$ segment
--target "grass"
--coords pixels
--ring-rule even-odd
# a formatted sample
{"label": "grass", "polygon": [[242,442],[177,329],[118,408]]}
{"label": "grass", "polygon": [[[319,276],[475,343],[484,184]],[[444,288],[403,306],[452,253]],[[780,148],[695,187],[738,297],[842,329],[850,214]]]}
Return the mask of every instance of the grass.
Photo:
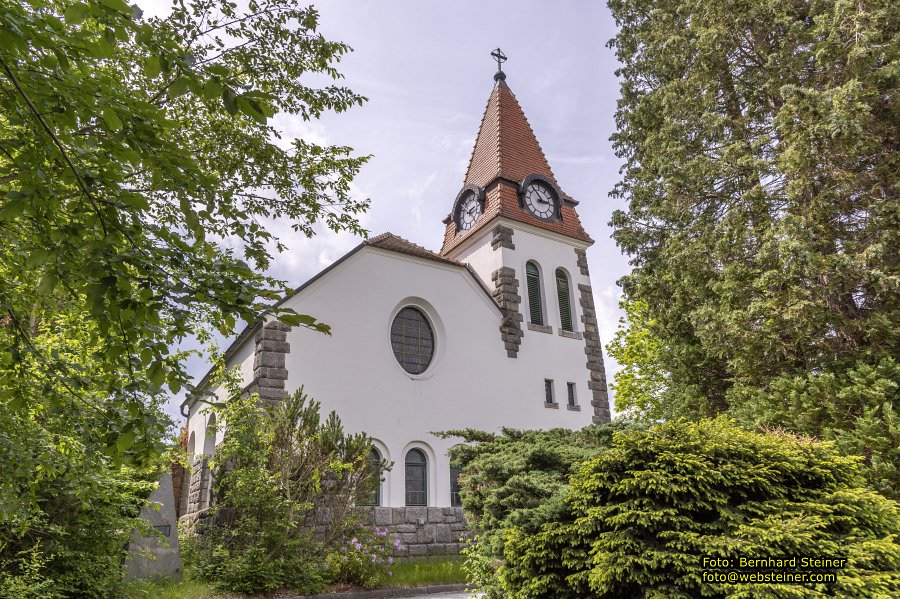
{"label": "grass", "polygon": [[216,594],[209,585],[200,582],[188,580],[178,581],[166,579],[158,580],[128,580],[124,599],[210,599],[221,596]]}
{"label": "grass", "polygon": [[[418,586],[463,583],[467,581],[462,567],[463,556],[436,556],[397,560],[392,567],[393,575],[377,588]],[[129,580],[123,599],[235,599],[248,597],[241,594],[216,593],[210,585],[188,579],[181,581],[163,579],[159,580]]]}
{"label": "grass", "polygon": [[389,587],[397,587],[465,583],[467,579],[462,568],[463,556],[435,556],[428,557],[399,560],[393,564],[393,576],[387,580],[384,586]]}

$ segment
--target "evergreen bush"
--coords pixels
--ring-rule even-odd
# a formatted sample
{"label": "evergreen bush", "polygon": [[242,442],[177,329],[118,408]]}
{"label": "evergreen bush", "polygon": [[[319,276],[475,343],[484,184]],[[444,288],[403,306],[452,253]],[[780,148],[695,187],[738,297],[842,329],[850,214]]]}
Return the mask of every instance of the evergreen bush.
{"label": "evergreen bush", "polygon": [[496,573],[503,560],[506,531],[514,528],[530,534],[538,532],[544,523],[559,521],[566,508],[564,498],[570,476],[575,473],[581,464],[608,446],[613,432],[627,426],[619,423],[600,426],[590,426],[578,431],[559,429],[540,431],[519,431],[505,428],[499,435],[470,430],[448,431],[445,436],[462,437],[468,444],[455,446],[451,451],[452,461],[463,468],[460,478],[462,500],[468,524],[476,533],[475,541],[462,551],[466,557],[464,568],[470,582],[485,593],[488,599],[506,598],[498,583]]}
{"label": "evergreen bush", "polygon": [[[859,458],[840,455],[832,442],[821,442],[779,431],[749,432],[725,417],[693,423],[679,421],[615,433],[610,447],[584,463],[572,478],[556,517],[534,530],[516,524],[503,529],[503,561],[498,564],[493,590],[505,597],[566,599],[638,597],[841,597],[882,598],[900,596],[900,545],[897,541],[900,519],[897,503],[863,487]],[[797,584],[717,583],[704,580],[704,558],[805,558],[842,558],[847,560],[832,584]]]}

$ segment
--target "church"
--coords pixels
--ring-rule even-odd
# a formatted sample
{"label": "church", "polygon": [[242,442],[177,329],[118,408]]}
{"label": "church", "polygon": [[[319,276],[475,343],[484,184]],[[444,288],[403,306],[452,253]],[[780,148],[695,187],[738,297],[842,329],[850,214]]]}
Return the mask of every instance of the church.
{"label": "church", "polygon": [[[503,72],[497,71],[462,186],[455,198],[445,198],[449,212],[440,251],[432,251],[387,232],[371,237],[297,288],[283,305],[330,325],[330,336],[270,319],[259,321],[242,332],[225,352],[226,364],[238,370],[248,392],[257,392],[262,400],[277,401],[300,386],[327,411],[336,410],[348,432],[368,432],[379,456],[395,464],[385,475],[377,496],[377,511],[373,523],[389,525],[452,521],[459,505],[455,471],[451,469],[448,451],[455,441],[436,437],[432,432],[469,427],[493,432],[503,427],[525,429],[565,427],[574,429],[610,420],[605,374],[586,253],[593,241],[578,218],[578,201],[563,191]],[[198,392],[181,404],[188,421],[188,451],[198,459],[213,455],[221,437]],[[208,507],[209,469],[196,467],[182,494],[183,514],[197,513]],[[209,374],[197,389],[225,400],[223,389],[209,389]]]}

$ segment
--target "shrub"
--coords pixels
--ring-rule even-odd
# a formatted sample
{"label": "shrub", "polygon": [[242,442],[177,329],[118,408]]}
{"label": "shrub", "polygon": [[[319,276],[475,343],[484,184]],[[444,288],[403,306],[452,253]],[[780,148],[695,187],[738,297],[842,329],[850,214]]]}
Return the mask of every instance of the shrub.
{"label": "shrub", "polygon": [[565,509],[563,498],[571,476],[584,461],[596,455],[609,444],[613,432],[627,425],[617,423],[601,426],[590,426],[578,431],[555,429],[544,431],[518,431],[505,428],[500,435],[470,430],[450,431],[442,435],[463,438],[469,444],[457,446],[450,451],[453,462],[463,468],[460,476],[461,496],[469,526],[477,533],[474,543],[462,551],[466,558],[464,566],[469,580],[490,598],[506,597],[498,587],[496,572],[502,562],[506,531],[512,527],[531,533],[538,532],[543,523],[557,521]]}
{"label": "shrub", "polygon": [[388,577],[392,576],[395,550],[399,549],[399,540],[391,541],[385,529],[374,528],[374,530],[360,526],[357,533],[328,558],[327,565],[330,575],[338,582],[360,586],[367,589],[375,588]]}
{"label": "shrub", "polygon": [[[610,448],[585,463],[574,476],[557,519],[543,524],[537,533],[516,525],[504,530],[504,562],[498,570],[498,586],[506,595],[524,598],[703,597],[820,597],[824,596],[891,597],[900,595],[900,546],[895,538],[900,527],[897,503],[864,488],[857,458],[839,455],[833,445],[778,432],[747,432],[725,417],[693,423],[681,421],[616,433]],[[779,558],[792,556],[846,558],[846,566],[836,571],[837,582],[829,585],[727,584],[703,581],[703,558]]]}
{"label": "shrub", "polygon": [[182,549],[185,564],[196,578],[212,584],[221,590],[250,593],[271,591],[283,587],[310,594],[321,591],[334,576],[326,577],[325,559],[344,541],[356,533],[358,524],[352,508],[370,497],[379,474],[368,463],[370,440],[364,435],[345,435],[338,417],[333,413],[322,423],[317,402],[312,401],[300,390],[268,409],[260,405],[256,396],[238,397],[215,407],[218,422],[228,422],[227,433],[212,462],[214,472],[213,507],[195,536],[183,536]]}

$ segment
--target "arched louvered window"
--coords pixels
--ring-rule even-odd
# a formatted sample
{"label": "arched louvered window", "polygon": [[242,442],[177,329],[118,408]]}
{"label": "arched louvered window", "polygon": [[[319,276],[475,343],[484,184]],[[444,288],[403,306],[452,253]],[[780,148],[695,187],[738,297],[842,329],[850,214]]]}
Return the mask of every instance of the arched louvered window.
{"label": "arched louvered window", "polygon": [[540,275],[540,271],[534,262],[529,261],[526,265],[526,280],[529,304],[530,322],[537,325],[544,325]]}
{"label": "arched louvered window", "polygon": [[573,322],[570,298],[570,290],[568,276],[560,267],[555,272],[560,316],[561,328],[565,331],[573,331]]}
{"label": "arched louvered window", "polygon": [[406,506],[427,506],[427,460],[424,453],[418,449],[412,449],[406,454],[405,463],[405,476]]}
{"label": "arched louvered window", "polygon": [[370,452],[368,462],[369,468],[375,473],[378,478],[376,487],[373,495],[368,505],[381,506],[381,464],[382,458],[380,453],[377,449],[373,447]]}

